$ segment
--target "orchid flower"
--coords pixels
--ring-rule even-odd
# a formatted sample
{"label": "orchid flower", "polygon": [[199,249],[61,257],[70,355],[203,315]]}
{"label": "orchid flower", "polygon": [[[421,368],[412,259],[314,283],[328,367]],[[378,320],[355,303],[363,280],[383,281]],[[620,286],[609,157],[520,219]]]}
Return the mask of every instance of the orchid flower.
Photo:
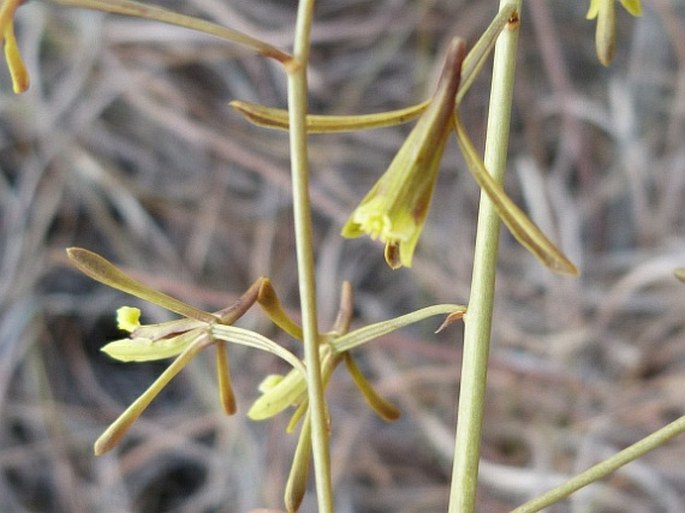
{"label": "orchid flower", "polygon": [[221,404],[228,415],[237,411],[230,377],[227,352],[224,343],[228,341],[264,350],[280,357],[292,365],[303,380],[305,371],[301,361],[294,355],[276,343],[255,332],[232,326],[255,302],[264,284],[265,278],[258,279],[233,305],[214,313],[205,312],[161,292],[150,288],[129,276],[101,256],[82,248],[70,248],[66,251],[72,263],[86,275],[104,284],[165,308],[184,317],[180,319],[156,324],[140,325],[140,309],[122,306],[117,312],[118,325],[121,329],[130,333],[129,337],[109,343],[101,349],[114,359],[126,362],[136,362],[158,360],[175,357],[174,361],[150,387],[133,403],[120,416],[95,443],[95,453],[100,455],[114,447],[144,410],[173,377],[177,374],[202,350],[212,345],[216,346],[216,361]]}

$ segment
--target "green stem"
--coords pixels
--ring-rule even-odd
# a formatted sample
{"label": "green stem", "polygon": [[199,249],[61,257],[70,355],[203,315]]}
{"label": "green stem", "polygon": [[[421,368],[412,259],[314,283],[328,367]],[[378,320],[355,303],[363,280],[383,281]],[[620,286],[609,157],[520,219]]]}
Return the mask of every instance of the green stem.
{"label": "green stem", "polygon": [[311,208],[309,194],[309,177],[306,120],[308,101],[307,65],[309,56],[310,34],[313,14],[314,0],[299,0],[294,45],[294,62],[288,68],[288,98],[290,134],[291,165],[293,188],[294,218],[303,337],[311,420],[312,449],[314,462],[318,507],[319,513],[333,513],[333,507],[328,436],[325,408],[324,388],[321,373],[317,319],[312,234]]}
{"label": "green stem", "polygon": [[594,466],[582,473],[577,475],[561,485],[511,511],[511,513],[534,513],[561,500],[579,489],[604,477],[626,464],[642,456],[648,452],[662,445],[672,438],[685,432],[685,415],[680,418],[607,459]]}
{"label": "green stem", "polygon": [[[482,191],[478,217],[471,290],[465,322],[465,331],[458,415],[449,505],[449,513],[473,513],[475,508],[483,413],[493,305],[499,230],[499,217],[492,203],[486,194]],[[505,172],[508,143],[518,31],[518,20],[509,23],[499,37],[495,47],[494,62],[484,160],[485,165],[496,181],[501,183]],[[520,13],[521,0],[501,0],[500,10],[513,4]]]}
{"label": "green stem", "polygon": [[158,6],[129,0],[49,0],[54,3],[71,7],[77,7],[155,20],[174,25],[187,28],[215,36],[250,48],[267,57],[273,58],[287,66],[291,59],[290,55],[272,46],[265,42],[242,33],[205,20],[168,10]]}

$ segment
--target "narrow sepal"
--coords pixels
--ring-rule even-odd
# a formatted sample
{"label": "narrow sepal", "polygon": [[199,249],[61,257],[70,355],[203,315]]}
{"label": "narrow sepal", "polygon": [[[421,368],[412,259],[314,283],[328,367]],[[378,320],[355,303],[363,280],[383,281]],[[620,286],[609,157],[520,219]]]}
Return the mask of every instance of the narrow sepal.
{"label": "narrow sepal", "polygon": [[[306,118],[307,133],[336,133],[387,127],[409,122],[421,115],[427,107],[430,99],[421,103],[397,110],[370,114],[350,115],[316,115],[308,114]],[[233,100],[228,104],[250,122],[258,126],[285,131],[289,130],[289,120],[287,110],[268,107],[247,101]]]}
{"label": "narrow sepal", "polygon": [[400,412],[397,407],[379,395],[363,374],[354,361],[350,353],[346,352],[343,356],[347,369],[356,385],[360,391],[369,406],[378,416],[387,421],[392,421],[397,420],[400,416]]}
{"label": "narrow sepal", "polygon": [[13,93],[19,94],[28,90],[30,83],[29,75],[20,53],[15,36],[13,23],[9,23],[4,33],[4,51],[13,86]]}
{"label": "narrow sepal", "polygon": [[228,354],[224,341],[215,342],[217,378],[219,391],[219,396],[220,402],[225,413],[229,415],[235,414],[237,410],[237,405],[231,379]]}
{"label": "narrow sepal", "polygon": [[[396,110],[370,114],[348,115],[319,115],[307,114],[306,119],[306,128],[308,133],[331,133],[356,131],[394,126],[412,121],[421,115],[429,106],[431,98],[420,103]],[[517,8],[513,4],[500,10],[463,61],[461,83],[455,100],[460,103],[480,72],[492,50],[499,34]],[[235,100],[228,104],[249,121],[258,126],[285,131],[289,130],[289,116],[287,110],[269,107],[247,101]]]}
{"label": "narrow sepal", "polygon": [[287,333],[298,340],[302,340],[302,328],[294,321],[290,318],[283,308],[273,287],[269,279],[264,278],[262,282],[257,297],[257,302],[267,315],[271,321]]}
{"label": "narrow sepal", "polygon": [[311,427],[309,414],[307,414],[302,425],[291,468],[285,488],[284,499],[285,506],[288,513],[295,513],[299,508],[304,498],[307,487],[310,460],[312,448],[311,437]]}
{"label": "narrow sepal", "polygon": [[529,251],[551,270],[561,274],[578,275],[578,269],[547,237],[507,195],[502,188],[492,177],[485,167],[482,159],[471,142],[458,116],[455,113],[454,120],[458,142],[466,161],[468,168],[476,181],[489,197],[502,220],[516,239]]}
{"label": "narrow sepal", "polygon": [[216,316],[198,309],[179,300],[149,287],[129,276],[103,257],[91,251],[81,248],[73,247],[66,250],[71,263],[85,274],[93,279],[111,287],[160,306],[183,316],[209,323],[213,323],[219,320]]}

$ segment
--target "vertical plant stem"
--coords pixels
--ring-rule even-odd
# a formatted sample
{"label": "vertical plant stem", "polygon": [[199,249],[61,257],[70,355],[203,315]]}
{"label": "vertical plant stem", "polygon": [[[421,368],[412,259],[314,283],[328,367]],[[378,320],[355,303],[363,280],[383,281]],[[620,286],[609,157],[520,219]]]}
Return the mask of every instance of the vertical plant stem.
{"label": "vertical plant stem", "polygon": [[[471,290],[465,322],[464,344],[455,446],[449,504],[449,513],[473,513],[475,509],[482,424],[491,328],[500,219],[486,193],[481,192],[472,277]],[[513,3],[517,10],[496,42],[484,160],[486,167],[497,182],[502,182],[506,166],[516,53],[518,37],[518,16],[522,0],[501,0],[500,9]]]}
{"label": "vertical plant stem", "polygon": [[310,44],[310,34],[315,0],[299,0],[294,45],[294,61],[286,66],[288,74],[288,101],[290,132],[291,170],[292,175],[295,233],[305,361],[306,365],[311,421],[312,448],[314,463],[318,508],[319,513],[332,513],[333,507],[327,422],[325,415],[325,402],[320,363],[316,303],[315,268],[312,238],[312,226],[309,190],[309,174],[306,123],[308,100],[307,68]]}

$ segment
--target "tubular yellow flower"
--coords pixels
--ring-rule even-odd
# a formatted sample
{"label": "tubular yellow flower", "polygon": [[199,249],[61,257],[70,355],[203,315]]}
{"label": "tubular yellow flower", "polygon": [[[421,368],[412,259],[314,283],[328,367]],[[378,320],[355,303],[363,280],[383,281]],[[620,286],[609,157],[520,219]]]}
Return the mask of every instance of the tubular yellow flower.
{"label": "tubular yellow flower", "polygon": [[[596,37],[596,49],[598,58],[603,65],[608,66],[611,62],[615,53],[616,24],[615,9],[615,0],[591,0],[590,6],[586,17],[588,20],[597,18]],[[633,16],[640,16],[642,12],[641,0],[620,0],[624,8]]]}
{"label": "tubular yellow flower", "polygon": [[4,51],[6,60],[13,84],[13,91],[17,94],[24,92],[29,88],[29,76],[21,56],[16,40],[14,32],[14,16],[17,8],[25,0],[3,0],[0,4],[0,36],[4,42]]}
{"label": "tubular yellow flower", "polygon": [[385,257],[389,266],[394,269],[404,266],[411,267],[414,250],[426,219],[446,141],[451,129],[451,119],[455,104],[455,99],[461,76],[461,65],[465,55],[465,42],[456,37],[449,46],[441,76],[430,104],[394,158],[387,170],[353,212],[342,230],[343,237],[354,238],[366,234],[385,243]]}

